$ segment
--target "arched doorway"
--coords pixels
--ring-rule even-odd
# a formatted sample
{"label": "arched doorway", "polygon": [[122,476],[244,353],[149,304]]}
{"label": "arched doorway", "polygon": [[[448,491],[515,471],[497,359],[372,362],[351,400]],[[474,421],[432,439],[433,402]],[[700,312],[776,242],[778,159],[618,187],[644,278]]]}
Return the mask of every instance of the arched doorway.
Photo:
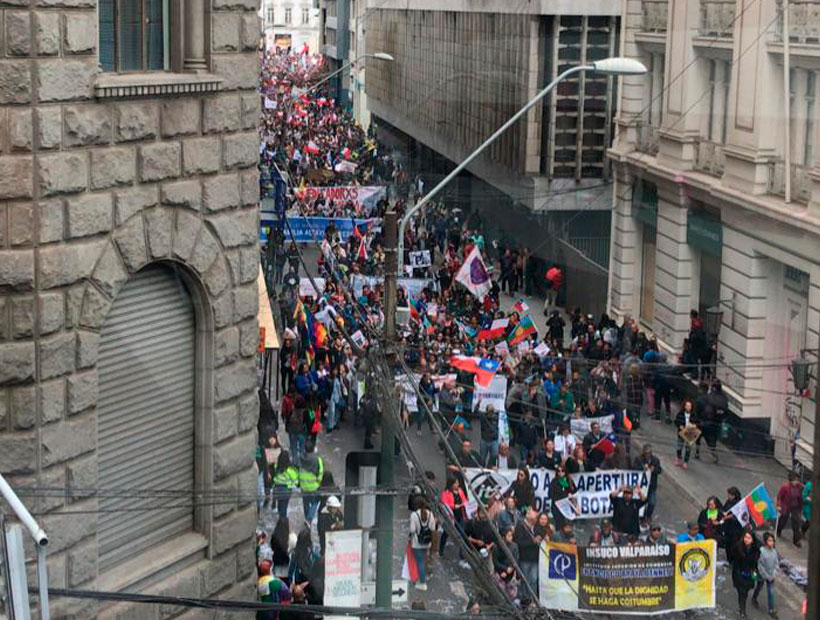
{"label": "arched doorway", "polygon": [[196,365],[196,317],[191,295],[182,277],[170,265],[150,265],[133,275],[120,290],[102,327],[98,363],[99,386],[98,415],[98,476],[103,495],[99,498],[98,543],[100,572],[194,528]]}

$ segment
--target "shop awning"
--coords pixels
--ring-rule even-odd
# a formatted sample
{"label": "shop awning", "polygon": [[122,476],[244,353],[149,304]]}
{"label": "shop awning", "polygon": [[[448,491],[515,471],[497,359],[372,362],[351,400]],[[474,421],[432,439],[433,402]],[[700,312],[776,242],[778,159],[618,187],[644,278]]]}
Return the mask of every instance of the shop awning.
{"label": "shop awning", "polygon": [[260,263],[257,281],[259,298],[258,311],[258,321],[260,332],[260,350],[265,349],[279,349],[280,345],[278,335],[276,330],[263,271]]}

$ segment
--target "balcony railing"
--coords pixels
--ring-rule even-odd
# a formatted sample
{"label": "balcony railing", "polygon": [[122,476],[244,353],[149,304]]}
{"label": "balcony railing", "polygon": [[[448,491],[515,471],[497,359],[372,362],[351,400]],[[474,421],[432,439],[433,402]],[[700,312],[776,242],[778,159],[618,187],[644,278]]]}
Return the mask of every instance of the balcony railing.
{"label": "balcony railing", "polygon": [[652,155],[656,155],[658,151],[658,140],[657,127],[643,123],[636,126],[637,132],[636,149],[641,152]]}
{"label": "balcony railing", "polygon": [[[788,4],[789,16],[789,33],[791,42],[820,44],[820,0],[790,0]],[[783,40],[783,15],[782,10],[783,4],[782,0],[777,0],[777,7],[778,15],[775,32],[775,38],[778,42]]]}
{"label": "balcony railing", "polygon": [[700,11],[701,9],[700,34],[706,36],[731,37],[733,33],[736,3],[735,0],[701,0]]}
{"label": "balcony railing", "polygon": [[[790,168],[791,188],[791,200],[806,204],[809,202],[811,195],[811,180],[809,176],[809,167],[795,164],[791,164]],[[785,186],[786,182],[785,171],[785,165],[782,161],[778,161],[771,164],[769,174],[768,193],[774,195],[785,196]]]}
{"label": "balcony railing", "polygon": [[695,158],[694,166],[696,170],[702,171],[714,176],[721,177],[724,171],[725,159],[723,151],[723,145],[708,141],[703,140],[698,143]]}
{"label": "balcony railing", "polygon": [[667,28],[669,2],[666,0],[642,0],[643,22],[643,30],[651,32],[666,32]]}

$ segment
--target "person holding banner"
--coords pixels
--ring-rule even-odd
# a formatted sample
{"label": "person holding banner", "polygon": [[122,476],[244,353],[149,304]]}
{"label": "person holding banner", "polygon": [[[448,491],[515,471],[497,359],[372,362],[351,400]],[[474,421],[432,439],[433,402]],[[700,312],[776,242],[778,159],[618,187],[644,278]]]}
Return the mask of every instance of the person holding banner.
{"label": "person holding banner", "polygon": [[549,498],[551,501],[552,519],[556,529],[560,529],[567,520],[562,512],[557,505],[560,500],[573,496],[577,491],[575,483],[568,477],[566,467],[562,465],[556,469],[555,475],[549,485]]}
{"label": "person holding banner", "polygon": [[530,477],[529,471],[526,466],[522,465],[518,470],[516,479],[510,486],[504,495],[514,497],[516,507],[521,511],[525,511],[529,507],[534,505],[535,493]]}
{"label": "person holding banner", "polygon": [[646,498],[640,486],[635,487],[634,490],[628,486],[624,486],[619,489],[614,490],[610,495],[613,511],[613,516],[612,520],[615,530],[624,534],[636,537],[640,536],[640,510],[646,503]]}

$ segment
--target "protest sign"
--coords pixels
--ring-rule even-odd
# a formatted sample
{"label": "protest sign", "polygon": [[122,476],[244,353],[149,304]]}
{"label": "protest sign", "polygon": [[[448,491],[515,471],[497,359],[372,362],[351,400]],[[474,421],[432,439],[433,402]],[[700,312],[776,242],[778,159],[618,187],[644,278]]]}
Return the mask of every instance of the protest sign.
{"label": "protest sign", "polygon": [[[300,243],[311,243],[323,239],[327,227],[333,223],[342,242],[346,242],[353,233],[354,227],[359,226],[366,226],[370,229],[377,229],[381,227],[381,219],[376,218],[366,219],[311,217],[292,216],[288,215],[286,226],[281,220],[263,219],[260,223],[260,228],[280,228],[284,227],[286,240],[289,244],[290,240]],[[261,216],[265,218],[270,217],[271,213],[265,212]]]}
{"label": "protest sign", "polygon": [[362,529],[352,530],[328,531],[326,535],[325,570],[325,582],[324,599],[327,605],[343,607],[360,607],[362,560]]}
{"label": "protest sign", "polygon": [[401,388],[403,396],[403,401],[409,413],[416,413],[418,410],[418,397],[414,387],[418,382],[420,377],[418,375],[410,376],[403,374],[396,376],[396,384]]}
{"label": "protest sign", "polygon": [[495,352],[505,358],[510,354],[509,346],[506,340],[502,340],[502,341],[496,344],[494,348]]}
{"label": "protest sign", "polygon": [[474,383],[473,402],[476,403],[477,410],[483,412],[487,411],[488,406],[492,405],[498,416],[499,441],[509,444],[510,440],[510,434],[507,416],[505,409],[505,404],[507,389],[507,377],[502,375],[495,375],[489,385],[485,387],[480,386],[474,379]]}
{"label": "protest sign", "polygon": [[542,342],[532,351],[541,359],[542,359],[548,355],[550,350],[546,343]]}
{"label": "protest sign", "polygon": [[553,609],[607,613],[647,615],[701,608],[714,608],[716,597],[716,542],[711,540],[676,544],[597,547],[578,546],[545,541],[542,545],[539,564],[539,600]]}
{"label": "protest sign", "polygon": [[322,294],[325,287],[325,279],[320,277],[314,277],[313,280],[316,284],[319,290],[316,290],[311,282],[310,278],[300,278],[299,285],[299,296],[302,297],[310,296],[317,300]]}
{"label": "protest sign", "polygon": [[[576,485],[575,503],[577,519],[599,519],[612,516],[611,492],[626,485],[632,488],[639,485],[646,494],[648,490],[649,478],[645,471],[633,470],[608,470],[602,471],[575,473],[570,476]],[[477,468],[465,468],[468,496],[473,499],[477,498],[485,502],[495,493],[503,494],[516,478],[517,471],[494,471]],[[534,508],[540,512],[548,510],[551,504],[549,498],[549,485],[554,475],[554,471],[543,468],[533,468],[529,470],[535,493]]]}
{"label": "protest sign", "polygon": [[356,213],[368,215],[372,212],[378,202],[386,196],[386,187],[382,186],[333,186],[323,187],[310,186],[295,189],[295,195],[298,201],[305,203],[312,203],[321,198],[327,203],[331,201],[337,204],[343,204],[352,203]]}
{"label": "protest sign", "polygon": [[[419,298],[421,292],[424,288],[433,287],[433,280],[424,278],[410,278],[400,277],[398,280],[398,286],[403,287],[409,296],[415,298]],[[372,289],[378,284],[383,284],[383,276],[365,276],[356,274],[351,279],[351,284],[356,298],[361,297],[363,286],[367,285]]]}
{"label": "protest sign", "polygon": [[432,264],[429,250],[424,250],[422,251],[415,251],[409,252],[409,265],[413,268],[422,268],[430,266]]}
{"label": "protest sign", "polygon": [[614,415],[609,415],[592,418],[574,418],[570,419],[570,429],[572,434],[581,439],[591,431],[591,427],[593,423],[598,423],[602,433],[607,434],[613,432],[613,425]]}

